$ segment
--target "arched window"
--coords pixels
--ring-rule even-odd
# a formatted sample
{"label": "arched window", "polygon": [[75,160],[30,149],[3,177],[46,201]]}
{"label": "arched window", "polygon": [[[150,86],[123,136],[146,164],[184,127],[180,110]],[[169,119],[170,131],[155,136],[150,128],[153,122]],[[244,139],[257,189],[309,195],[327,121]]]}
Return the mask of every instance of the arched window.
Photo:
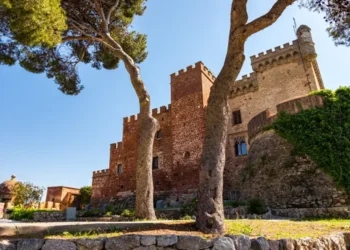
{"label": "arched window", "polygon": [[235,138],[235,155],[238,156],[242,156],[247,155],[247,146],[245,140],[245,138],[243,137],[237,137],[239,138]]}

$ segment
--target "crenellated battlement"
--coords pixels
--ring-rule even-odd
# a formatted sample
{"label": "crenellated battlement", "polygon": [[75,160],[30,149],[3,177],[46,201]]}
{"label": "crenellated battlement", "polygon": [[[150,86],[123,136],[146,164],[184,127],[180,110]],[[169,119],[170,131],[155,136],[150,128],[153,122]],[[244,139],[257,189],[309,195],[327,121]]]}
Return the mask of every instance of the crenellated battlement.
{"label": "crenellated battlement", "polygon": [[312,108],[319,108],[324,106],[324,100],[322,96],[314,95],[306,95],[308,96],[303,96],[290,99],[291,100],[286,100],[280,103],[276,106],[277,110],[277,113],[270,113],[269,110],[266,110],[253,117],[248,124],[248,130],[249,142],[259,133],[264,130],[265,127],[272,124],[278,117],[278,113],[285,112],[289,114],[296,114],[304,110]]}
{"label": "crenellated battlement", "polygon": [[93,177],[95,177],[107,175],[109,174],[109,169],[106,169],[102,170],[98,170],[93,172]]}
{"label": "crenellated battlement", "polygon": [[171,77],[171,83],[173,83],[179,80],[182,80],[184,76],[185,77],[188,77],[188,73],[191,73],[197,70],[198,72],[198,70],[202,71],[202,73],[206,75],[210,80],[215,81],[216,78],[214,74],[200,61],[196,63],[194,64],[196,65],[191,65],[187,67],[184,69],[182,69],[177,72],[170,75]]}
{"label": "crenellated battlement", "polygon": [[301,57],[301,55],[299,47],[298,40],[295,40],[291,43],[287,43],[282,46],[284,47],[278,46],[273,49],[268,50],[265,52],[259,53],[256,57],[256,55],[251,56],[251,61],[252,67],[254,71],[260,72],[274,66],[288,62],[292,60],[294,60]]}
{"label": "crenellated battlement", "polygon": [[[171,104],[167,105],[169,106],[162,106],[159,108],[152,109],[152,116],[154,116],[169,112],[171,109]],[[135,122],[139,120],[139,114],[138,114],[127,117],[124,117],[123,119],[123,123],[126,124]]]}
{"label": "crenellated battlement", "polygon": [[114,143],[110,144],[110,149],[111,151],[117,149],[121,149],[123,145],[123,143],[121,142],[116,142],[118,143]]}
{"label": "crenellated battlement", "polygon": [[258,89],[258,85],[257,76],[255,72],[254,72],[249,75],[243,75],[241,80],[237,80],[234,84],[231,85],[230,90],[230,98],[250,92],[253,92],[257,90]]}
{"label": "crenellated battlement", "polygon": [[170,111],[171,107],[170,103],[168,106],[162,106],[159,108],[152,109],[152,116],[154,116],[162,114]]}

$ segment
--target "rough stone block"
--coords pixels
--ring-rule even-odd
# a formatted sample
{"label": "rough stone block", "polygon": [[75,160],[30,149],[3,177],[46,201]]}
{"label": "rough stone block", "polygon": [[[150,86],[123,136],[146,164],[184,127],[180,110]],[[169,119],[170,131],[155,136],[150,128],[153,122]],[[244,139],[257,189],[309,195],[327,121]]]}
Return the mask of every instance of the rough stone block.
{"label": "rough stone block", "polygon": [[[157,248],[157,247],[153,245],[151,246],[142,246],[132,249],[135,250],[158,250],[161,248]],[[162,247],[161,249],[163,249]]]}
{"label": "rough stone block", "polygon": [[22,240],[18,242],[17,246],[17,250],[40,250],[43,246],[45,242],[45,240],[43,239],[25,239],[27,240]]}
{"label": "rough stone block", "polygon": [[106,240],[105,249],[107,250],[124,249],[126,250],[136,248],[140,246],[140,236],[134,235],[124,235],[126,236],[122,236],[114,238],[110,238]]}
{"label": "rough stone block", "polygon": [[77,246],[78,250],[100,250],[104,249],[104,245],[105,239],[101,238],[102,239],[81,239],[77,240]]}
{"label": "rough stone block", "polygon": [[156,237],[154,236],[141,236],[141,245],[146,246],[156,245]]}
{"label": "rough stone block", "polygon": [[16,250],[16,248],[15,244],[14,244],[7,240],[4,240],[0,241],[0,250]]}
{"label": "rough stone block", "polygon": [[42,248],[42,250],[77,250],[77,248],[76,246],[73,242],[65,240],[47,240]]}
{"label": "rough stone block", "polygon": [[206,240],[202,238],[194,236],[179,236],[177,246],[176,244],[177,249],[184,250],[196,250],[209,248],[213,246],[213,244],[210,240]]}
{"label": "rough stone block", "polygon": [[241,250],[249,250],[251,246],[251,242],[249,237],[244,235],[225,235],[225,237],[231,238],[233,240],[235,248]]}
{"label": "rough stone block", "polygon": [[281,249],[280,246],[280,241],[276,240],[268,240],[269,245],[270,249],[271,250],[277,250]]}
{"label": "rough stone block", "polygon": [[[234,243],[232,239],[228,237],[219,237],[213,240],[213,246],[212,250],[236,250]],[[239,250],[238,248],[237,250]]]}
{"label": "rough stone block", "polygon": [[251,248],[249,249],[254,250],[270,250],[270,247],[268,242],[264,237],[260,237],[257,239],[253,239],[251,242]]}
{"label": "rough stone block", "polygon": [[157,246],[164,247],[172,246],[176,244],[178,241],[178,237],[175,235],[161,235],[163,236],[158,236],[157,239]]}

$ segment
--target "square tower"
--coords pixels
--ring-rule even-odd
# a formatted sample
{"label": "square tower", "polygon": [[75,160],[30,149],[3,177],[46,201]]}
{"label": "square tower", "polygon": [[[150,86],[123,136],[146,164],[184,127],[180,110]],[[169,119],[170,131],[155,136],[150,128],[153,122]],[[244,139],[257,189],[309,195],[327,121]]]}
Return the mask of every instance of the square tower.
{"label": "square tower", "polygon": [[192,189],[197,189],[199,181],[199,168],[204,139],[205,125],[205,110],[209,96],[211,87],[215,79],[212,73],[206,68],[202,62],[197,62],[194,67],[190,66],[185,70],[181,70],[176,74],[171,74],[171,94],[172,138],[173,160],[172,178],[174,191],[186,192]]}

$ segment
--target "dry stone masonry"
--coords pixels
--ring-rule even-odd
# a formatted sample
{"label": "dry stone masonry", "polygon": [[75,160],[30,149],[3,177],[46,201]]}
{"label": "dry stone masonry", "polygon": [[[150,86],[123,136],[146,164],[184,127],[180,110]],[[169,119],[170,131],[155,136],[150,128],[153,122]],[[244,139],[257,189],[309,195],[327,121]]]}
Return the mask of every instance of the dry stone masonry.
{"label": "dry stone masonry", "polygon": [[193,236],[161,235],[162,236],[128,235],[112,238],[82,239],[71,239],[67,240],[57,239],[42,239],[6,240],[0,241],[0,250],[302,250],[300,249],[309,250],[315,249],[330,250],[347,250],[350,246],[349,235],[340,233],[329,236],[322,237],[316,239],[306,238],[294,240],[290,239],[272,240],[268,240],[264,237],[260,237],[255,240],[243,235],[236,236],[230,235],[221,236],[212,240],[207,240],[199,237]]}

